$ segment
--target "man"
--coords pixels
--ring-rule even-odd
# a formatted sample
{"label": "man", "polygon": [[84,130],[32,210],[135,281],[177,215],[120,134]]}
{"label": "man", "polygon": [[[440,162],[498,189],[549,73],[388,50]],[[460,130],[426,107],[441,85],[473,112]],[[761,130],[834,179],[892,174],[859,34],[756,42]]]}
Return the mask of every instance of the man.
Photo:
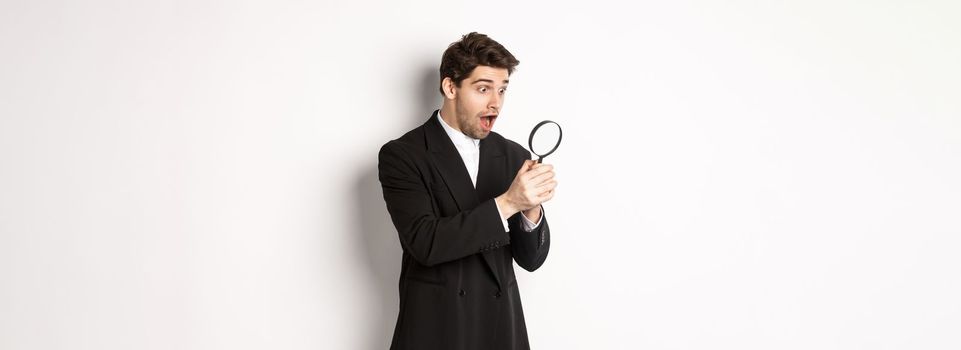
{"label": "man", "polygon": [[434,112],[424,124],[383,146],[379,154],[379,177],[387,207],[403,248],[402,267],[399,281],[400,307],[391,350],[530,349],[526,327],[512,261],[529,271],[535,271],[545,261],[550,245],[549,229],[541,204],[551,199],[557,184],[552,166],[531,161],[529,151],[491,130],[502,108],[509,77],[518,62],[503,46],[483,34],[469,33],[450,45],[443,55],[440,70],[440,89],[444,99],[441,109]]}

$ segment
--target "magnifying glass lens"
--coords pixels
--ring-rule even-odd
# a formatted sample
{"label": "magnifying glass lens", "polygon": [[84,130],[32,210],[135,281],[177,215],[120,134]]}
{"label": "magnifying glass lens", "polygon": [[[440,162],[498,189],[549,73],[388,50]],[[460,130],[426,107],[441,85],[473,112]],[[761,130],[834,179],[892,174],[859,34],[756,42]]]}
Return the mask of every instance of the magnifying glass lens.
{"label": "magnifying glass lens", "polygon": [[539,157],[538,164],[544,158],[554,152],[560,144],[562,137],[562,129],[556,122],[545,120],[536,125],[531,132],[529,139],[529,145],[531,152]]}
{"label": "magnifying glass lens", "polygon": [[531,145],[533,153],[540,156],[543,155],[547,155],[556,145],[560,134],[560,130],[557,124],[550,123],[545,125],[538,129],[533,138]]}

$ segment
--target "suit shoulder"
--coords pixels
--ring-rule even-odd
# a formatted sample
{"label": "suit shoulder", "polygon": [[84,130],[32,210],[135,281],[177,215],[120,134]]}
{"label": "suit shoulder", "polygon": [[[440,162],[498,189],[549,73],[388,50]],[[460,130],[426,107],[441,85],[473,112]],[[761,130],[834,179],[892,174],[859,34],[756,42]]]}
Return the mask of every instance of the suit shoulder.
{"label": "suit shoulder", "polygon": [[397,138],[389,141],[382,145],[379,153],[383,154],[386,152],[396,152],[401,151],[410,152],[425,148],[424,133],[422,127],[417,127]]}
{"label": "suit shoulder", "polygon": [[402,138],[387,141],[380,149],[377,156],[378,170],[382,182],[385,176],[395,176],[398,174],[405,174],[417,171],[417,148]]}

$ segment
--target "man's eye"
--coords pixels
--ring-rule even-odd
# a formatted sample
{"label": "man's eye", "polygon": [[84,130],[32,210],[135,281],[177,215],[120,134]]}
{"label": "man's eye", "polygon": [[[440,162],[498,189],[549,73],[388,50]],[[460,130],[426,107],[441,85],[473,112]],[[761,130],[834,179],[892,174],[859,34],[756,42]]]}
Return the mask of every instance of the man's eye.
{"label": "man's eye", "polygon": [[506,93],[506,89],[502,89],[498,92],[501,94],[505,94]]}
{"label": "man's eye", "polygon": [[486,87],[482,87],[478,89],[479,91],[483,93],[486,92],[487,92],[487,88]]}

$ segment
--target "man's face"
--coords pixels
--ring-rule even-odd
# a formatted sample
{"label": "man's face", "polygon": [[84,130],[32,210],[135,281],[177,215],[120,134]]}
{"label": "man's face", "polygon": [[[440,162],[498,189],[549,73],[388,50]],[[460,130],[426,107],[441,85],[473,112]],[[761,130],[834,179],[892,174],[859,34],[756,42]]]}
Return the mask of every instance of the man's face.
{"label": "man's face", "polygon": [[459,89],[455,84],[455,92],[456,122],[461,132],[470,137],[477,139],[483,139],[488,136],[501,109],[507,89],[509,74],[507,68],[495,68],[487,66],[477,66],[465,80],[461,81]]}

